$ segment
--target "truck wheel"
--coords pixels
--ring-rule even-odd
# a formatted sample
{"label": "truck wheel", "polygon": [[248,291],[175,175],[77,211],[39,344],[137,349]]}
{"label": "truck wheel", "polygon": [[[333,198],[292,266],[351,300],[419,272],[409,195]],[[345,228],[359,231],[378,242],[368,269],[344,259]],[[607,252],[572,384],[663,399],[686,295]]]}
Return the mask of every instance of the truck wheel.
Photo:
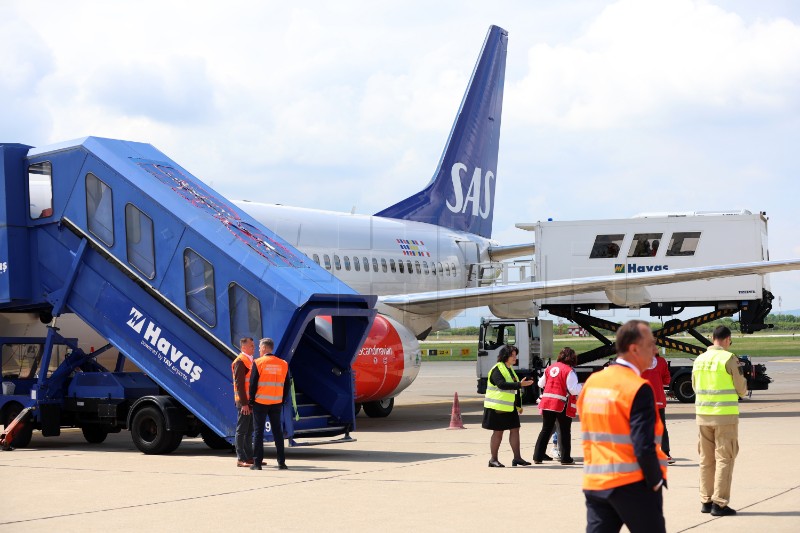
{"label": "truck wheel", "polygon": [[169,446],[173,444],[174,432],[168,432],[166,429],[166,423],[163,413],[157,407],[151,406],[147,406],[138,411],[134,416],[131,427],[131,434],[134,445],[142,452],[146,454],[160,454],[165,453]]}
{"label": "truck wheel", "polygon": [[97,444],[104,442],[109,432],[107,428],[101,425],[89,425],[81,428],[83,435],[85,439],[88,443]]}
{"label": "truck wheel", "polygon": [[[21,427],[18,427],[16,434],[10,444],[11,448],[24,448],[28,446],[32,438],[33,425],[29,415],[20,422]],[[5,409],[5,415],[3,419],[3,425],[7,428],[20,413],[23,409],[22,405],[15,402],[10,402]]]}
{"label": "truck wheel", "polygon": [[365,414],[372,418],[381,418],[389,416],[393,409],[394,401],[394,397],[382,400],[362,403]]}
{"label": "truck wheel", "polygon": [[173,431],[167,431],[168,435],[170,436],[171,440],[164,450],[160,453],[167,454],[171,453],[177,449],[180,445],[182,441],[183,435],[182,433]]}
{"label": "truck wheel", "polygon": [[672,389],[677,399],[683,403],[693,403],[695,399],[695,393],[692,387],[691,379],[691,375],[684,375],[677,378],[672,385]]}
{"label": "truck wheel", "polygon": [[203,441],[210,449],[217,450],[230,450],[233,446],[223,438],[216,434],[214,431],[207,427],[203,427],[201,431],[201,437]]}

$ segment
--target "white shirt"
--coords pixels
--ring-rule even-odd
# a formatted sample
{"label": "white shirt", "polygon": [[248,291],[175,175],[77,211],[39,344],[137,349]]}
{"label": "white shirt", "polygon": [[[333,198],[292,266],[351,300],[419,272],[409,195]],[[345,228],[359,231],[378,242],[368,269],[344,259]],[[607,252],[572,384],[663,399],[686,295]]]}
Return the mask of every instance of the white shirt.
{"label": "white shirt", "polygon": [[636,372],[637,376],[641,376],[641,373],[639,369],[631,363],[621,358],[616,358],[615,363],[625,366],[629,368],[630,368]]}

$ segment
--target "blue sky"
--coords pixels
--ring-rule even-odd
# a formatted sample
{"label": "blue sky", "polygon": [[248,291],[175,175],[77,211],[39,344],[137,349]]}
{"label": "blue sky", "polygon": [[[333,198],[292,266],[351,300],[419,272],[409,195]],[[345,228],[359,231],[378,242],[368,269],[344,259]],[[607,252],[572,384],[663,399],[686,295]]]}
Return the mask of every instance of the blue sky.
{"label": "blue sky", "polygon": [[[427,2],[164,2],[11,0],[0,4],[0,94],[5,106],[0,118],[0,140],[37,146],[92,135],[149,142],[230,198],[366,213],[375,212],[419,190],[432,175],[489,24],[501,25],[510,33],[493,236],[505,243],[524,242],[530,234],[514,228],[515,222],[629,217],[639,212],[738,209],[768,212],[771,258],[800,257],[798,226],[800,107],[800,3],[788,1],[621,0],[614,2],[589,1]],[[774,275],[775,310],[800,309],[800,273]]]}

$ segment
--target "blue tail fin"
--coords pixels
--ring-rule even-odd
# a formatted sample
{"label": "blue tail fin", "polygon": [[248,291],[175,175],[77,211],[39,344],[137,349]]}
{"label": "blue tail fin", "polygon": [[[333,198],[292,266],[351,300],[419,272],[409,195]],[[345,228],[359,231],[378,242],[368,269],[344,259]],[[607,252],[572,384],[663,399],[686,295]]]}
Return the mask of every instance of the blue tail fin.
{"label": "blue tail fin", "polygon": [[400,202],[379,212],[376,216],[418,221],[434,224],[487,237],[491,237],[498,156],[508,33],[500,27],[491,26],[438,166],[432,180],[423,190]]}

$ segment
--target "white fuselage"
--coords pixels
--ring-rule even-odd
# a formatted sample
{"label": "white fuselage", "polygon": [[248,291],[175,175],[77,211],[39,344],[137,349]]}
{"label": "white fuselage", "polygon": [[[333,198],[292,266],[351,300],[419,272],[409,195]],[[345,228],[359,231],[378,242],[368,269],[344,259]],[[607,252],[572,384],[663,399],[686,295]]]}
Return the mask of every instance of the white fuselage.
{"label": "white fuselage", "polygon": [[[492,242],[479,236],[425,223],[371,216],[241,201],[235,204],[311,258],[355,290],[363,294],[385,295],[414,293],[463,288],[468,286],[469,265],[488,260],[488,249]],[[381,308],[382,312],[396,315],[389,310]],[[419,326],[413,326],[414,331],[419,332]]]}

